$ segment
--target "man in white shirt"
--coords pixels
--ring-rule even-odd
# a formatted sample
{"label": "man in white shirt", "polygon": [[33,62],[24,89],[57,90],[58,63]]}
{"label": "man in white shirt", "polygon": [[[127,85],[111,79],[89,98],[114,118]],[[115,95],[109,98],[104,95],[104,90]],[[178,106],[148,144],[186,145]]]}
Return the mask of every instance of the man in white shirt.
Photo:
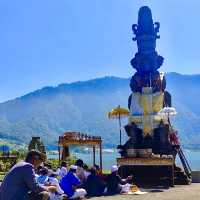
{"label": "man in white shirt", "polygon": [[68,172],[67,168],[67,164],[64,160],[61,164],[61,166],[57,171],[57,173],[60,179],[62,179],[67,173]]}

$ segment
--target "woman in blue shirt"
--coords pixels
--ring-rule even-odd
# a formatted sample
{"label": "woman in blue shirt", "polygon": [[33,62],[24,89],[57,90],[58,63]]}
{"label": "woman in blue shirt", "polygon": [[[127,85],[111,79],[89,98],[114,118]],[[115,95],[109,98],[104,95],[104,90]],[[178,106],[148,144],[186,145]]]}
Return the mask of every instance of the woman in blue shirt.
{"label": "woman in blue shirt", "polygon": [[81,188],[77,188],[79,187],[81,183],[77,176],[76,177],[76,172],[77,166],[73,165],[70,168],[69,172],[62,178],[60,182],[60,186],[64,192],[68,197],[68,198],[72,199],[79,198],[84,198],[86,194],[87,194],[85,190]]}

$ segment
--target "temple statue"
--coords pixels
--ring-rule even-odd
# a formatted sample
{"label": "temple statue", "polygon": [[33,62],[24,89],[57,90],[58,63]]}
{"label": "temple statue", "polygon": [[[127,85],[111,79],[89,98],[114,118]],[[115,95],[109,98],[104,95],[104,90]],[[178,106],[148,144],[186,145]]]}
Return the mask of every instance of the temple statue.
{"label": "temple statue", "polygon": [[[146,6],[140,8],[138,15],[138,23],[133,25],[132,28],[134,34],[133,41],[137,42],[138,50],[131,62],[132,67],[136,70],[130,81],[130,87],[132,92],[128,99],[129,116],[128,123],[125,127],[125,130],[128,136],[128,140],[122,146],[121,143],[118,147],[121,157],[117,158],[117,162],[121,176],[126,177],[133,173],[136,183],[142,184],[150,181],[155,184],[155,179],[157,179],[159,185],[161,180],[172,186],[176,183],[181,184],[191,184],[191,169],[184,155],[179,142],[177,132],[173,127],[170,121],[170,116],[176,114],[176,110],[172,106],[171,97],[170,93],[166,90],[166,81],[164,73],[158,71],[163,64],[164,58],[157,53],[156,48],[156,41],[160,38],[159,33],[160,24],[157,22],[153,22],[151,10]],[[175,159],[178,154],[184,170],[176,166]]]}
{"label": "temple statue", "polygon": [[128,102],[128,107],[130,111],[129,123],[125,127],[129,140],[125,144],[118,147],[122,157],[133,157],[144,156],[145,152],[150,155],[152,152],[156,154],[173,154],[172,148],[169,141],[169,119],[158,114],[165,107],[171,107],[171,94],[165,90],[166,86],[166,80],[164,74],[158,71],[162,64],[163,64],[164,58],[157,53],[156,48],[156,40],[160,38],[159,33],[160,24],[157,22],[153,23],[151,10],[146,6],[140,8],[138,15],[138,24],[134,24],[132,28],[134,35],[133,41],[137,41],[138,52],[135,55],[131,62],[132,67],[136,70],[135,74],[131,77],[130,86],[132,92],[129,97]]}

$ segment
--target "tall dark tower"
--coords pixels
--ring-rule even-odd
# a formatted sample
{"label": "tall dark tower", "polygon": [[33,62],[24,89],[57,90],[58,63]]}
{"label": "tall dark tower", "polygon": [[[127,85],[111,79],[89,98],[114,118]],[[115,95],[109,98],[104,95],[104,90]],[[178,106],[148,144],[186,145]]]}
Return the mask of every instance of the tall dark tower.
{"label": "tall dark tower", "polygon": [[[179,151],[177,147],[179,144],[172,138],[176,138],[175,132],[171,125],[169,116],[176,113],[175,109],[171,107],[171,97],[170,93],[166,91],[166,80],[164,74],[157,70],[163,65],[164,58],[157,53],[156,48],[156,40],[161,37],[158,35],[160,26],[159,22],[153,22],[152,15],[150,8],[146,6],[140,8],[138,15],[138,24],[134,24],[132,28],[134,35],[133,41],[137,42],[138,51],[135,56],[131,61],[131,65],[136,71],[132,77],[130,83],[131,93],[128,100],[128,105],[130,112],[129,121],[125,128],[126,131],[129,138],[125,144],[117,147],[120,149],[121,158],[118,159],[118,164],[121,165],[121,173],[123,170],[128,173],[131,168],[135,170],[140,166],[151,164],[152,165],[160,166],[161,169],[163,165],[166,166],[171,167],[171,177],[174,173],[175,159],[176,155]],[[148,176],[148,172],[144,169],[144,176]],[[140,174],[142,170],[142,166],[137,173]]]}

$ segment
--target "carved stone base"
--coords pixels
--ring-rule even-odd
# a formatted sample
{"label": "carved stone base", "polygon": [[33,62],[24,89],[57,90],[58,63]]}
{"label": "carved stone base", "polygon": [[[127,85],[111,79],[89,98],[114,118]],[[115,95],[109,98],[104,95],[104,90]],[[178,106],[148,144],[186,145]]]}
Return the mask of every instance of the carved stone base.
{"label": "carved stone base", "polygon": [[152,153],[152,149],[151,148],[149,149],[127,149],[127,156],[130,157],[135,157],[146,158],[151,157]]}
{"label": "carved stone base", "polygon": [[144,158],[117,158],[117,163],[120,167],[119,168],[119,174],[124,178],[125,178],[130,175],[133,175],[136,184],[145,186],[148,185],[158,185],[162,184],[163,185],[174,186],[174,161],[173,157],[169,156],[169,157],[162,158],[158,157]]}

